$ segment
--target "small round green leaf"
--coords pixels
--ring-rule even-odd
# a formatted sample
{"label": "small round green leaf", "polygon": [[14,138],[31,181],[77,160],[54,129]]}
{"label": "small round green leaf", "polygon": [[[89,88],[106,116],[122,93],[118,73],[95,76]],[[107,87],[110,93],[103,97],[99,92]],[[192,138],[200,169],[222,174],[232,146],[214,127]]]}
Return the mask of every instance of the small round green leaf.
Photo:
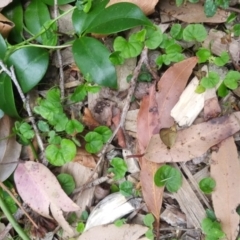
{"label": "small round green leaf", "polygon": [[210,17],[214,16],[217,10],[217,6],[214,0],[206,0],[204,4],[204,11],[207,17]]}
{"label": "small round green leaf", "polygon": [[235,89],[238,87],[238,83],[240,79],[240,73],[237,71],[229,71],[225,77],[224,79],[224,83],[226,86],[227,87],[234,90]]}
{"label": "small round green leaf", "polygon": [[165,186],[169,192],[177,192],[180,187],[181,187],[182,181],[182,177],[181,172],[176,169],[175,168],[168,165],[163,165],[163,166],[159,168],[156,172],[154,176],[154,181],[156,185],[160,187]]}
{"label": "small round green leaf", "polygon": [[17,78],[22,89],[24,93],[25,93],[29,91],[39,83],[42,79],[48,67],[49,59],[49,53],[45,49],[33,47],[29,47],[27,48],[23,48],[16,51],[12,54],[10,56],[7,61],[7,62],[9,66],[13,65],[16,73]]}
{"label": "small round green leaf", "polygon": [[207,77],[203,77],[200,82],[200,83],[203,87],[207,89],[212,88],[214,88],[218,83],[220,79],[219,75],[217,74],[219,73],[213,72],[209,72],[208,76]]}
{"label": "small round green leaf", "polygon": [[95,127],[94,132],[95,132],[99,133],[102,137],[103,144],[104,143],[106,143],[112,135],[112,133],[111,129],[107,128],[109,127],[104,126],[100,126],[96,128]]}
{"label": "small round green leaf", "polygon": [[145,45],[150,49],[156,49],[161,43],[163,39],[163,35],[159,27],[157,26],[154,27],[156,28],[149,27],[145,28],[147,29],[146,36]]}
{"label": "small round green leaf", "polygon": [[216,186],[216,184],[215,180],[210,177],[205,177],[207,178],[203,178],[199,183],[199,186],[202,191],[207,194],[209,194],[213,191]]}
{"label": "small round green leaf", "polygon": [[131,42],[130,38],[128,42],[125,38],[118,36],[114,41],[113,47],[115,51],[120,51],[123,58],[130,58],[138,56],[141,52],[143,48],[143,43],[139,41],[132,40]]}
{"label": "small round green leaf", "polygon": [[133,187],[133,183],[129,181],[125,181],[119,184],[119,190],[122,195],[127,196],[127,197],[132,195]]}
{"label": "small round green leaf", "polygon": [[183,30],[181,24],[173,24],[170,30],[170,32],[171,36],[175,39],[180,40],[182,39],[182,34]]}
{"label": "small round green leaf", "polygon": [[40,131],[45,132],[49,132],[50,130],[48,123],[42,120],[39,120],[37,124],[38,127]]}
{"label": "small round green leaf", "polygon": [[73,44],[72,51],[77,65],[85,76],[89,75],[92,81],[100,85],[101,86],[105,86],[113,88],[117,88],[117,80],[115,67],[113,66],[108,57],[109,57],[110,53],[106,47],[102,43],[97,40],[93,38],[87,37],[82,37],[76,40]]}
{"label": "small round green leaf", "polygon": [[153,224],[155,220],[153,215],[152,214],[149,214],[145,215],[143,219],[144,225],[150,228],[153,228]]}
{"label": "small round green leaf", "polygon": [[123,64],[125,59],[121,56],[121,52],[120,51],[116,51],[114,52],[109,56],[109,60],[115,65],[119,65]]}
{"label": "small round green leaf", "polygon": [[113,172],[114,174],[114,180],[118,180],[122,179],[125,175],[127,171],[127,166],[126,162],[123,159],[116,157],[112,159],[110,163],[112,167],[108,169],[109,172]]}
{"label": "small round green leaf", "polygon": [[84,138],[86,142],[87,142],[85,146],[86,150],[90,153],[96,153],[100,151],[103,146],[103,141],[102,137],[99,133],[95,132],[90,132],[86,134]]}
{"label": "small round green leaf", "polygon": [[198,61],[199,63],[203,63],[207,61],[208,61],[209,57],[210,59],[211,54],[210,50],[209,50],[205,48],[200,48],[196,53],[197,58],[198,56]]}
{"label": "small round green leaf", "polygon": [[223,52],[222,52],[220,56],[215,58],[214,61],[214,63],[218,66],[223,66],[228,63],[230,58],[229,59],[229,54],[225,51]]}
{"label": "small round green leaf", "polygon": [[61,166],[73,160],[76,155],[76,147],[74,143],[70,140],[66,139],[62,139],[60,145],[61,146],[53,145],[54,144],[49,145],[46,149],[46,157],[47,159],[52,165],[57,166]]}
{"label": "small round green leaf", "polygon": [[68,174],[64,173],[62,173],[58,175],[57,178],[62,188],[65,192],[68,195],[72,193],[75,188],[75,182],[72,176]]}
{"label": "small round green leaf", "polygon": [[73,120],[69,120],[66,125],[66,129],[65,129],[68,134],[71,134],[78,133],[82,132],[84,128],[82,124],[78,121],[75,119],[71,119]]}
{"label": "small round green leaf", "polygon": [[205,28],[202,24],[189,24],[183,31],[183,39],[186,41],[194,41],[201,42],[205,40],[207,36],[207,32]]}

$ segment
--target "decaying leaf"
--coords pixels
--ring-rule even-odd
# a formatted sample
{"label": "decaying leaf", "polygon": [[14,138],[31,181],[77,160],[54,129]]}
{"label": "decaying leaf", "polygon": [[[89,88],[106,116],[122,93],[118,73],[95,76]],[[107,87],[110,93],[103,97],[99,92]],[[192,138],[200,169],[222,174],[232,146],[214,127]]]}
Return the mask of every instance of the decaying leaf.
{"label": "decaying leaf", "polygon": [[188,1],[178,8],[175,3],[172,3],[172,1],[160,1],[160,8],[161,12],[162,12],[168,15],[168,16],[176,18],[184,22],[191,23],[200,23],[204,22],[219,23],[225,22],[228,16],[228,12],[227,11],[218,9],[216,13],[213,17],[206,17],[205,13],[204,12],[204,8],[202,2],[200,1],[197,3],[192,3],[188,2]]}
{"label": "decaying leaf", "polygon": [[3,15],[0,12],[0,34],[5,38],[6,38],[13,27],[15,26],[13,22],[12,22]]}
{"label": "decaying leaf", "polygon": [[163,143],[158,134],[154,135],[151,139],[146,151],[145,157],[150,161],[159,163],[170,162],[178,162],[187,161],[200,156],[206,152],[211,146],[214,146],[235,133],[240,130],[240,112],[236,112],[228,116],[224,116],[210,120],[206,122],[194,125],[186,129],[178,131],[177,139],[173,147],[170,149]]}
{"label": "decaying leaf", "polygon": [[169,128],[162,128],[160,131],[160,137],[163,143],[169,148],[171,148],[175,143],[177,135],[177,131],[176,126],[173,126]]}
{"label": "decaying leaf", "polygon": [[[152,86],[149,90],[149,96],[144,97],[141,103],[140,108],[137,119],[137,137],[139,152],[140,154],[144,152],[153,134],[157,133],[158,119],[158,112],[157,103],[155,97],[156,92],[155,90],[155,86]],[[156,219],[158,225],[160,218],[160,212],[164,188],[160,188],[155,185],[153,179],[154,179],[154,175],[157,170],[161,165],[156,163],[152,163],[148,161],[144,156],[140,160],[141,169],[140,174],[140,178],[142,189],[142,194],[147,206],[149,211],[154,215]]]}
{"label": "decaying leaf", "polygon": [[96,162],[93,155],[89,153],[83,148],[78,148],[76,157],[74,158],[74,162],[77,162],[88,168],[95,168],[96,166]]}
{"label": "decaying leaf", "polygon": [[11,133],[13,125],[11,118],[6,115],[4,115],[4,116],[0,121],[0,140],[1,138],[0,145],[0,181],[5,181],[13,172],[17,165],[19,158],[21,150],[21,145],[17,143],[15,137],[9,137]]}
{"label": "decaying leaf", "polygon": [[107,5],[110,5],[121,2],[129,2],[135,4],[147,15],[148,15],[154,12],[156,4],[158,3],[158,0],[140,0],[142,1],[136,0],[110,0],[109,4]]}
{"label": "decaying leaf", "polygon": [[212,199],[215,213],[218,220],[220,220],[222,228],[226,235],[228,239],[236,239],[238,233],[239,217],[238,212],[237,214],[236,209],[240,203],[240,193],[239,189],[240,175],[240,164],[237,149],[233,137],[230,137],[225,140],[221,142],[219,149],[215,152],[212,153],[211,161],[211,177],[217,182],[216,187],[212,194]]}
{"label": "decaying leaf", "polygon": [[156,95],[156,100],[158,104],[159,119],[159,123],[158,132],[162,128],[168,128],[174,125],[174,121],[170,114],[172,109],[177,102],[181,94],[184,89],[191,74],[193,69],[197,63],[198,60],[197,57],[192,57],[185,60],[175,64],[168,69],[161,78],[158,84],[158,91]]}
{"label": "decaying leaf", "polygon": [[77,239],[80,240],[88,240],[92,239],[105,240],[120,240],[118,239],[125,240],[137,240],[143,235],[147,232],[148,228],[144,226],[135,224],[130,225],[126,224],[122,225],[124,226],[118,227],[113,224],[109,224],[111,225],[98,226],[91,229],[86,232],[85,232]]}
{"label": "decaying leaf", "polygon": [[91,129],[92,129],[99,126],[100,125],[94,118],[91,112],[88,108],[84,108],[84,114],[82,119],[83,123]]}
{"label": "decaying leaf", "polygon": [[76,211],[80,209],[66,194],[62,189],[59,183],[56,178],[47,167],[42,164],[28,161],[28,162],[19,163],[19,164],[14,174],[14,180],[19,194],[25,203],[26,203],[35,211],[41,215],[45,217],[50,218],[50,211],[55,219],[64,230],[71,236],[74,232],[70,226],[64,218],[62,214],[62,210],[67,212],[72,211]]}

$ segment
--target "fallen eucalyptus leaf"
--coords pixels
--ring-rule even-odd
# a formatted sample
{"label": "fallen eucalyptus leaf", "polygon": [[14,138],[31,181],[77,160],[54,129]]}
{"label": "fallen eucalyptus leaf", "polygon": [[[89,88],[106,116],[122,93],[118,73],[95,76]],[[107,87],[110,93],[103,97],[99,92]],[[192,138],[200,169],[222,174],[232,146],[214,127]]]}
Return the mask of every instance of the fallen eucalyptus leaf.
{"label": "fallen eucalyptus leaf", "polygon": [[70,235],[74,234],[73,230],[68,223],[63,217],[62,210],[67,212],[72,211],[78,211],[79,207],[68,197],[61,187],[58,181],[49,169],[42,164],[29,161],[27,162],[23,162],[19,164],[14,174],[14,180],[19,194],[25,203],[29,205],[32,209],[41,215],[45,217],[50,218],[50,211],[55,219],[64,230]]}
{"label": "fallen eucalyptus leaf", "polygon": [[195,125],[183,130],[178,131],[177,139],[174,145],[171,149],[168,149],[166,145],[162,141],[159,136],[159,134],[155,134],[151,139],[149,144],[146,150],[145,157],[150,161],[159,163],[170,162],[181,162],[190,160],[194,158],[199,157],[207,151],[210,147],[215,145],[227,138],[235,133],[240,130],[240,112],[235,112],[228,116],[224,116],[217,118],[212,119],[207,122],[202,123]]}

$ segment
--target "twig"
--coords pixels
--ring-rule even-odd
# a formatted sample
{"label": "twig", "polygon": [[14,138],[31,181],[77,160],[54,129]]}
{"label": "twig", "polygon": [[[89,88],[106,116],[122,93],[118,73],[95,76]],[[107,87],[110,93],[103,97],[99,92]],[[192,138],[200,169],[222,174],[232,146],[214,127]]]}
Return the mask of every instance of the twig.
{"label": "twig", "polygon": [[34,226],[34,227],[38,229],[38,226],[34,221],[25,210],[21,205],[20,203],[4,184],[0,181],[0,187],[4,190],[11,196],[14,201],[19,207],[28,218],[30,221]]}
{"label": "twig", "polygon": [[33,118],[32,113],[28,99],[29,98],[26,98],[20,86],[16,77],[15,72],[13,66],[10,67],[10,72],[1,60],[0,62],[0,66],[5,73],[10,77],[16,87],[24,105],[25,105],[28,115],[33,127],[39,147],[43,155],[44,155],[44,148],[43,143],[41,138],[37,127],[36,124],[34,117]]}
{"label": "twig", "polygon": [[[63,65],[62,56],[60,50],[61,49],[57,49],[56,51],[57,55],[57,59],[59,64],[59,80],[60,84],[58,85],[60,85],[61,99],[63,102],[65,94],[64,91],[64,80]],[[54,7],[53,5],[54,11],[54,18],[55,20],[58,16],[57,1],[58,0],[54,0]],[[57,22],[58,24],[58,21]]]}
{"label": "twig", "polygon": [[224,10],[233,12],[240,13],[240,9],[235,8],[231,7],[229,7],[225,9],[223,8],[220,9]]}
{"label": "twig", "polygon": [[10,223],[8,223],[8,224],[0,234],[0,240],[5,240],[7,237],[7,235],[12,228],[12,224]]}
{"label": "twig", "polygon": [[103,161],[105,157],[105,154],[108,148],[112,141],[115,137],[119,129],[124,126],[125,121],[128,110],[130,106],[131,101],[134,93],[137,81],[142,65],[148,61],[148,57],[147,52],[148,54],[148,49],[145,47],[142,52],[141,55],[140,59],[135,69],[134,70],[133,75],[130,82],[130,86],[128,92],[128,93],[125,104],[123,108],[120,121],[118,125],[115,129],[112,135],[103,148],[99,155],[100,155],[100,157],[96,166],[94,170],[88,180],[87,183],[88,184],[91,180],[96,172],[97,172],[98,168],[101,164]]}
{"label": "twig", "polygon": [[12,225],[15,230],[23,240],[30,240],[30,239],[25,233],[18,223],[16,221],[12,215],[9,211],[4,202],[1,196],[0,197],[0,207],[2,210],[4,214],[7,218],[8,220]]}

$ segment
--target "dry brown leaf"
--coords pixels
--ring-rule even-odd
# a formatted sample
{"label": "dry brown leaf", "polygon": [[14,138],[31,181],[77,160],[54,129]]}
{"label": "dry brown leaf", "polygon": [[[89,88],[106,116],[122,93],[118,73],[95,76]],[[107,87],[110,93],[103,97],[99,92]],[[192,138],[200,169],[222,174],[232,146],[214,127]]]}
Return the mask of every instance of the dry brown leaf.
{"label": "dry brown leaf", "polygon": [[160,1],[160,11],[166,14],[170,17],[173,17],[178,19],[184,22],[191,23],[199,23],[206,22],[217,23],[221,23],[226,21],[228,16],[229,15],[227,11],[218,9],[216,13],[213,17],[206,17],[204,10],[203,4],[201,2],[195,3],[185,2],[182,6],[178,7],[176,6],[175,2],[171,1],[163,0],[164,1]]}
{"label": "dry brown leaf", "polygon": [[96,162],[93,155],[89,153],[83,148],[78,148],[76,157],[74,158],[74,162],[80,163],[82,165],[88,168],[95,168],[96,166]]}
{"label": "dry brown leaf", "polygon": [[222,228],[226,235],[228,239],[236,239],[238,232],[239,216],[236,210],[237,207],[240,203],[240,193],[239,189],[240,177],[240,163],[238,158],[238,154],[237,149],[233,137],[230,137],[225,140],[221,142],[220,146],[217,152],[213,152],[211,157],[212,161],[211,166],[211,176],[216,182],[216,187],[212,194],[212,199],[215,213],[218,220],[220,220]]}
{"label": "dry brown leaf", "polygon": [[126,224],[122,225],[124,226],[118,227],[113,224],[109,224],[111,225],[103,225],[94,227],[83,233],[78,239],[79,240],[88,240],[92,239],[103,240],[120,240],[118,239],[125,240],[137,240],[143,235],[147,232],[148,228],[144,226],[135,224],[130,225]]}
{"label": "dry brown leaf", "polygon": [[6,38],[14,26],[15,26],[13,22],[12,22],[3,15],[0,12],[0,34],[5,38]]}
{"label": "dry brown leaf", "polygon": [[[117,133],[118,143],[119,146],[123,148],[126,148],[126,143],[124,135],[123,130],[124,129],[120,128]],[[114,122],[115,127],[117,127],[120,122],[121,114],[119,109],[117,108],[115,108],[116,114],[112,119],[113,124]]]}
{"label": "dry brown leaf", "polygon": [[62,214],[62,210],[67,212],[72,211],[76,211],[80,209],[66,194],[61,187],[58,181],[49,169],[42,164],[34,162],[29,161],[21,163],[20,162],[14,174],[14,180],[19,194],[25,203],[26,203],[35,211],[41,215],[50,218],[50,211],[55,219],[61,226],[69,235],[73,235],[74,233],[72,229],[68,223],[64,218]]}
{"label": "dry brown leaf", "polygon": [[21,150],[21,145],[17,143],[15,137],[8,137],[11,135],[13,124],[11,118],[6,115],[4,115],[4,116],[0,121],[0,140],[1,138],[0,145],[0,181],[4,181],[12,174],[14,170],[17,166]]}
{"label": "dry brown leaf", "polygon": [[[156,129],[158,125],[158,112],[157,103],[155,97],[156,92],[155,91],[155,86],[152,86],[149,90],[149,96],[145,96],[141,103],[140,108],[137,119],[137,137],[139,152],[140,153],[144,152],[150,140],[152,135],[156,133]],[[161,165],[156,163],[152,163],[148,161],[144,156],[140,160],[141,165],[140,178],[142,189],[142,193],[145,201],[149,210],[155,217],[157,221],[157,224],[159,224],[160,216],[160,211],[162,203],[162,199],[164,188],[160,188],[155,185],[153,179],[154,175],[157,170]]]}
{"label": "dry brown leaf", "polygon": [[178,131],[177,138],[174,146],[169,150],[160,138],[159,134],[155,134],[151,139],[146,151],[145,157],[149,160],[157,163],[172,162],[178,162],[187,161],[200,156],[206,152],[211,146],[214,146],[235,133],[240,130],[240,112],[236,112],[228,116],[224,116],[210,120],[210,121],[194,125],[186,129]]}
{"label": "dry brown leaf", "polygon": [[158,131],[162,128],[167,128],[171,127],[174,123],[174,119],[171,117],[170,113],[172,109],[179,99],[180,96],[185,87],[190,76],[193,68],[194,68],[198,61],[197,57],[192,57],[185,60],[175,64],[168,69],[161,78],[158,84],[158,91],[156,95],[156,100],[158,104],[159,120],[159,124]]}
{"label": "dry brown leaf", "polygon": [[108,5],[108,6],[116,3],[123,2],[128,2],[132,3],[136,5],[147,15],[148,15],[154,12],[155,11],[155,7],[158,2],[158,0],[140,0],[142,1],[136,0],[110,0],[109,4]]}
{"label": "dry brown leaf", "polygon": [[84,108],[84,114],[82,120],[84,124],[90,128],[94,128],[100,126],[100,125],[94,118],[91,112],[88,108]]}

